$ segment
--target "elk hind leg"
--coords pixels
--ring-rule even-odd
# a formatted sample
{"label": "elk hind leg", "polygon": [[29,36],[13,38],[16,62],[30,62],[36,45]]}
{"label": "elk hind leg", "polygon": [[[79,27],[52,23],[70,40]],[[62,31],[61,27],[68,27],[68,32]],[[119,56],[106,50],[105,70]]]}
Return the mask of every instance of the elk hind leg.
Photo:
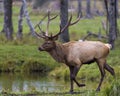
{"label": "elk hind leg", "polygon": [[101,59],[102,60],[97,60],[97,62],[99,69],[101,73],[101,78],[98,86],[96,90],[96,91],[100,91],[100,88],[104,79],[105,75],[104,64],[105,64],[105,60]]}
{"label": "elk hind leg", "polygon": [[111,73],[111,75],[115,76],[115,73],[113,68],[111,67],[106,63],[104,67],[107,71]]}

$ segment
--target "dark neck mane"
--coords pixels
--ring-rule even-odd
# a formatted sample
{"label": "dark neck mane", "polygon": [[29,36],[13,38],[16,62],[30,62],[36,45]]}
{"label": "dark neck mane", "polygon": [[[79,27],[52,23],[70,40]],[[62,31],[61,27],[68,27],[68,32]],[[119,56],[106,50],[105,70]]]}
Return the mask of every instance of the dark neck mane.
{"label": "dark neck mane", "polygon": [[48,52],[57,62],[65,63],[65,50],[64,52],[65,49],[63,45],[61,44],[56,44],[56,47],[52,50]]}

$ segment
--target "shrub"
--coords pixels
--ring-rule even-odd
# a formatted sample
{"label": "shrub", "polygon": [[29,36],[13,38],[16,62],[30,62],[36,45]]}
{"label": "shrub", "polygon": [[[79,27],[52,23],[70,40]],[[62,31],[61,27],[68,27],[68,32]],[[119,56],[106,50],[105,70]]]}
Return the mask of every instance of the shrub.
{"label": "shrub", "polygon": [[53,69],[54,65],[47,62],[47,63],[43,62],[45,61],[35,60],[31,58],[27,60],[24,62],[24,63],[22,67],[22,71],[25,72],[35,72],[46,73]]}
{"label": "shrub", "polygon": [[14,72],[15,68],[15,61],[13,60],[9,60],[5,61],[5,62],[2,66],[2,68],[1,68],[3,72]]}

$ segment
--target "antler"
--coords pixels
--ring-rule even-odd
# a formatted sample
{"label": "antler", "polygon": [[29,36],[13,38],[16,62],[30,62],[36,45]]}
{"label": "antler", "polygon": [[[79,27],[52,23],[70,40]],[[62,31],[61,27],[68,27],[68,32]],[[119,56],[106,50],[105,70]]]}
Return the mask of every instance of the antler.
{"label": "antler", "polygon": [[41,38],[46,39],[46,36],[43,32],[42,34],[35,32],[35,33],[38,38]]}
{"label": "antler", "polygon": [[59,15],[53,16],[55,17],[50,18],[50,11],[48,11],[48,19],[47,26],[46,35],[48,36],[49,25],[50,21],[51,21],[57,17]]}
{"label": "antler", "polygon": [[76,22],[77,24],[80,19],[80,16],[78,17],[76,21],[72,22],[71,23],[72,19],[72,15],[71,15],[69,20],[66,25],[62,28],[61,27],[61,23],[60,25],[60,29],[59,33],[58,33],[55,35],[51,37],[54,38],[61,34],[61,33],[65,31],[65,29],[72,25],[76,24]]}
{"label": "antler", "polygon": [[[48,39],[49,35],[48,37],[49,24],[51,20],[55,19],[58,15],[54,16],[55,17],[50,18],[50,11],[48,11],[48,12],[41,20],[38,24],[36,24],[34,28],[38,27],[41,32],[41,34],[35,32],[37,36],[43,38],[44,40],[47,36]],[[48,15],[48,19],[46,32],[45,32],[41,29],[40,25],[42,22]]]}
{"label": "antler", "polygon": [[36,32],[35,33],[38,38],[42,38],[45,39],[46,35],[45,37],[45,33],[41,28],[41,26],[40,26],[42,22],[47,16],[47,13],[40,21],[38,24],[36,24],[34,28],[37,28],[38,27],[42,34],[40,34]]}
{"label": "antler", "polygon": [[38,24],[36,24],[34,28],[38,27],[42,33],[43,32],[44,32],[39,25],[41,24],[43,20],[47,17],[47,13],[41,20]]}
{"label": "antler", "polygon": [[[52,36],[53,35],[49,36],[48,35],[49,25],[51,20],[55,19],[58,15],[54,16],[55,17],[50,18],[50,11],[48,11],[48,14],[34,27],[36,28],[38,26],[41,32],[41,34],[35,32],[37,36],[43,38],[44,39],[49,38],[53,38],[58,37],[59,34],[60,35],[63,31],[64,33],[65,29],[72,25],[76,24],[76,22],[77,24],[80,19],[80,14],[76,21],[72,22],[71,23],[72,19],[72,15],[71,14],[70,18],[67,23],[62,29],[61,24],[60,25],[60,29],[59,33],[55,34],[57,35]],[[41,24],[41,23],[48,15],[48,19],[46,32],[42,31],[41,27],[38,25]]]}

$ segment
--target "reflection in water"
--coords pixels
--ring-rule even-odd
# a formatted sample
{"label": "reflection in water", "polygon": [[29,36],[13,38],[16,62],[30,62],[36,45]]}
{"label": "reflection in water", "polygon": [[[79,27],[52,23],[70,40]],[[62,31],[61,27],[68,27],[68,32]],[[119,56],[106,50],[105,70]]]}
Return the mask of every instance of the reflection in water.
{"label": "reflection in water", "polygon": [[47,78],[49,77],[42,76],[39,74],[32,74],[28,75],[22,74],[13,74],[7,73],[5,74],[0,74],[0,91],[4,90],[2,89],[9,90],[15,92],[28,91],[37,90],[35,91],[46,92],[57,92],[61,90],[62,88],[66,86],[65,83],[66,82],[60,82],[61,80],[59,81],[52,78]]}

